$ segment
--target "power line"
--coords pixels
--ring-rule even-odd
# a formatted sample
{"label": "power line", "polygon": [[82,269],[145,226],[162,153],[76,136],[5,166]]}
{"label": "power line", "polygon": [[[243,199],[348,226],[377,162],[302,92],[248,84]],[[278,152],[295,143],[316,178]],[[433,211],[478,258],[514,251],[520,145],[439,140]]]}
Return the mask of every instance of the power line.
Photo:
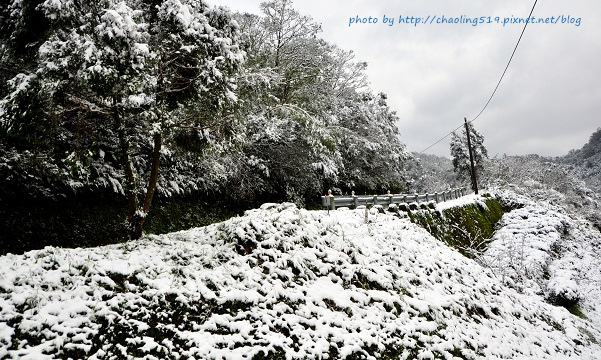
{"label": "power line", "polygon": [[[487,102],[484,107],[476,117],[470,121],[469,120],[470,123],[476,120],[484,111],[492,99],[496,92],[509,66],[515,54],[524,33],[529,22],[530,21],[527,21],[522,31],[515,47],[509,60],[507,65],[500,78],[491,96]],[[528,19],[532,19],[532,14],[537,2],[537,0],[535,0],[534,4],[528,17]]]}
{"label": "power line", "polygon": [[452,134],[461,127],[464,125],[462,124],[437,141],[420,152],[420,154],[424,153],[426,151],[439,143],[446,138]]}
{"label": "power line", "polygon": [[[473,122],[480,117],[491,101],[500,85],[504,77],[515,54],[521,40],[529,22],[528,20],[525,24],[510,58],[496,86],[493,92],[483,108],[474,119],[470,120],[469,123]],[[452,134],[461,127],[464,125],[462,124],[437,141],[420,152],[420,155],[426,151],[439,143],[446,138]],[[532,19],[532,14],[537,3],[537,0],[535,1],[528,17],[528,19]]]}

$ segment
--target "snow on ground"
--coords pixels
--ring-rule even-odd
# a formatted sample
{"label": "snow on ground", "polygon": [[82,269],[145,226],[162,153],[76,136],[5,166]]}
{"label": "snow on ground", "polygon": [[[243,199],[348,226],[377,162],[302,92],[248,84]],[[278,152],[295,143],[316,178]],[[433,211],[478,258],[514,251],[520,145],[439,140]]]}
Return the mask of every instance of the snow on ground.
{"label": "snow on ground", "polygon": [[546,304],[538,294],[521,293],[504,285],[494,272],[441,243],[420,227],[389,214],[371,213],[367,224],[363,210],[303,211],[290,204],[268,204],[222,223],[117,245],[84,249],[47,248],[18,255],[0,256],[0,358],[46,359],[63,358],[119,359],[124,358],[167,359],[196,358],[209,359],[282,358],[290,359],[335,358],[375,359],[379,358],[512,359],[601,358],[600,333],[598,325],[575,316],[563,308]]}
{"label": "snow on ground", "polygon": [[463,196],[456,199],[452,199],[447,201],[441,202],[436,204],[436,210],[443,211],[450,208],[459,207],[465,206],[473,203],[478,202],[482,203],[485,208],[486,205],[482,198],[478,195],[472,194],[467,195]]}
{"label": "snow on ground", "polygon": [[498,225],[499,229],[495,233],[486,251],[480,259],[481,263],[491,268],[496,276],[507,285],[525,293],[542,296],[550,302],[562,304],[566,306],[578,302],[580,309],[593,323],[601,324],[601,233],[593,227],[591,223],[572,213],[567,212],[562,207],[541,201],[533,201],[509,191],[505,191],[498,195],[517,208],[505,214]]}

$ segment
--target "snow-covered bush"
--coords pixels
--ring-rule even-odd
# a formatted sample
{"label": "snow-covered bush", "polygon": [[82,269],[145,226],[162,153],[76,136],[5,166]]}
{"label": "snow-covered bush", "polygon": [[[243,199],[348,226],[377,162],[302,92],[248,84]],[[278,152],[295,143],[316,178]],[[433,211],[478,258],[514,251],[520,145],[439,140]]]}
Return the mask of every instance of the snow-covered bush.
{"label": "snow-covered bush", "polygon": [[577,303],[582,298],[581,287],[575,279],[575,275],[572,270],[555,270],[554,276],[547,282],[546,287],[545,295],[550,303],[569,308]]}
{"label": "snow-covered bush", "polygon": [[597,359],[601,353],[599,326],[543,302],[539,297],[524,295],[502,285],[491,272],[438,241],[418,226],[389,214],[372,213],[365,224],[363,210],[307,211],[290,204],[268,204],[222,223],[161,236],[151,236],[119,245],[86,249],[48,248],[19,255],[0,256],[0,358],[25,358],[29,357],[111,359],[133,358],[164,359],[194,358],[211,359],[273,358],[304,359],[345,358],[466,359],[505,358],[555,359],[560,358]]}

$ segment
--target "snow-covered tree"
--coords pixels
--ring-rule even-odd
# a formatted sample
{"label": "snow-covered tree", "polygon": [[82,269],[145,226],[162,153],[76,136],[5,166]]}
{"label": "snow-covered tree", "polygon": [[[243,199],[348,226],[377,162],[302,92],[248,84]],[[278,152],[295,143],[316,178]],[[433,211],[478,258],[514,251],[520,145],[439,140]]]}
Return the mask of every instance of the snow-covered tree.
{"label": "snow-covered tree", "polygon": [[[464,127],[460,136],[455,132],[453,132],[450,144],[450,148],[454,170],[459,180],[466,182],[471,182],[471,171],[470,158],[467,140],[467,134]],[[482,177],[482,172],[484,169],[484,162],[488,157],[488,153],[483,143],[485,138],[472,126],[471,122],[467,122],[470,133],[470,139],[472,148],[474,164],[476,171],[477,181]]]}
{"label": "snow-covered tree", "polygon": [[[130,0],[126,1],[104,0],[93,2],[74,2],[70,0],[46,0],[35,9],[42,12],[49,25],[48,37],[37,49],[36,67],[30,71],[18,74],[9,81],[10,91],[3,103],[7,132],[16,132],[28,123],[50,128],[69,139],[63,160],[85,173],[90,162],[100,162],[95,168],[99,176],[113,183],[117,178],[128,198],[128,220],[131,226],[131,238],[139,237],[159,181],[160,160],[168,160],[177,134],[182,131],[199,131],[210,137],[210,131],[223,129],[222,122],[231,118],[223,110],[236,99],[234,73],[244,57],[237,44],[238,28],[224,8],[212,8],[200,0],[156,0],[152,1]],[[24,99],[39,98],[34,109]],[[21,2],[14,0],[12,7]]]}
{"label": "snow-covered tree", "polygon": [[308,50],[303,47],[307,45],[312,46],[310,39],[314,39],[317,33],[321,31],[320,25],[314,22],[310,16],[302,15],[292,7],[292,0],[271,0],[266,2],[261,3],[261,9],[264,15],[263,20],[263,26],[266,31],[266,46],[270,47],[272,56],[272,63],[274,67],[289,67],[293,64],[296,66],[300,65],[298,59]]}
{"label": "snow-covered tree", "polygon": [[348,190],[355,189],[364,192],[375,191],[384,192],[388,190],[399,191],[404,187],[404,162],[408,156],[405,151],[405,147],[399,140],[399,132],[396,123],[398,119],[394,111],[390,110],[386,102],[387,96],[382,93],[375,96],[368,92],[357,92],[351,97],[346,97],[336,113],[338,125],[333,128],[337,141],[337,146],[342,156],[344,166],[340,171],[340,186]]}
{"label": "snow-covered tree", "polygon": [[419,153],[410,153],[411,157],[406,162],[407,181],[408,191],[422,193],[446,190],[453,187],[465,184],[457,184],[457,180],[453,168],[451,159],[434,155]]}
{"label": "snow-covered tree", "polygon": [[580,149],[576,150],[572,150],[565,156],[557,159],[562,163],[571,165],[575,173],[586,182],[587,186],[594,190],[601,195],[601,128],[598,128],[590,137],[589,141]]}
{"label": "snow-covered tree", "polygon": [[31,0],[29,1],[9,1],[8,4],[0,6],[0,98],[6,95],[8,80],[24,69],[28,69],[33,65],[35,54],[40,43],[44,41],[45,32],[48,30],[48,22],[43,14],[38,8],[39,4],[44,0]]}
{"label": "snow-covered tree", "polygon": [[[256,179],[243,183],[260,184],[261,190],[267,189],[282,194],[290,200],[316,196],[326,188],[337,187],[345,190],[378,191],[402,186],[402,165],[406,156],[403,145],[398,140],[397,116],[389,108],[384,93],[376,96],[369,89],[365,72],[366,63],[355,60],[354,54],[317,38],[320,27],[310,17],[302,15],[293,8],[290,0],[277,0],[262,3],[263,16],[241,15],[237,17],[245,34],[243,43],[249,59],[240,79],[240,97],[250,106],[243,106],[248,124],[248,139],[244,151],[248,160],[243,164],[252,164],[243,179]],[[261,180],[254,178],[262,173]]]}

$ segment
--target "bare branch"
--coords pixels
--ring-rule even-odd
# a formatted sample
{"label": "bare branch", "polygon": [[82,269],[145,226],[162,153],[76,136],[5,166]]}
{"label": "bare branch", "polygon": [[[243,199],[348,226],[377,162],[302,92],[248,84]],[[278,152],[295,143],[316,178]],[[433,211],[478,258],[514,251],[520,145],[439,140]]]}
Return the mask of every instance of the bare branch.
{"label": "bare branch", "polygon": [[79,109],[84,110],[91,111],[89,112],[97,113],[108,116],[112,115],[110,111],[104,109],[100,106],[93,103],[87,100],[78,97],[71,94],[67,94],[68,100],[80,106],[75,108],[67,109],[66,112],[74,111]]}

